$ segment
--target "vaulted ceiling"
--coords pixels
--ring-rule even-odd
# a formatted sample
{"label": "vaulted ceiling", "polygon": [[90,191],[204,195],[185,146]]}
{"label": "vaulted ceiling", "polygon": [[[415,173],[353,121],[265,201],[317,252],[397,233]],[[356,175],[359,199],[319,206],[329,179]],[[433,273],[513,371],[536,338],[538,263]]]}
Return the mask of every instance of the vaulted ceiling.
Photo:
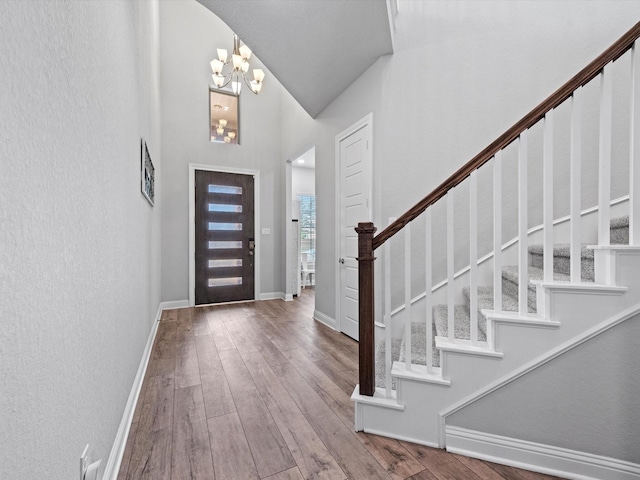
{"label": "vaulted ceiling", "polygon": [[393,52],[393,35],[386,0],[197,0],[224,21],[252,50],[288,91],[311,116],[315,117],[381,56]]}

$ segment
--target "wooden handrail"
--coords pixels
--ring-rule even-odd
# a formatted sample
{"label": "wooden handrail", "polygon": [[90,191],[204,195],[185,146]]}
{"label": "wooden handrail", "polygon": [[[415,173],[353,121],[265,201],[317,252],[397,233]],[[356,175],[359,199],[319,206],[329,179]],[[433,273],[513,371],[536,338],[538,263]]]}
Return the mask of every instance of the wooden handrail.
{"label": "wooden handrail", "polygon": [[510,144],[524,131],[530,128],[543,118],[547,112],[557,107],[570,97],[574,91],[583,86],[595,78],[608,63],[617,59],[633,46],[633,42],[640,37],[640,21],[593,61],[547,98],[463,166],[414,206],[374,237],[372,246],[374,250],[379,247],[407,224],[416,218],[430,206],[439,200],[451,189],[458,185],[476,169],[488,162],[496,153]]}

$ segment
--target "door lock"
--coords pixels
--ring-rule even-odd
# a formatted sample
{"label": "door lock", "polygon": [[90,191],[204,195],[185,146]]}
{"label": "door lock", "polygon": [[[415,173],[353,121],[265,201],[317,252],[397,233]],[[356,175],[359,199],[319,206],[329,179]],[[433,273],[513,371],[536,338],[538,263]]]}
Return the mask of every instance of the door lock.
{"label": "door lock", "polygon": [[346,263],[345,262],[345,259],[343,258],[339,258],[338,262],[342,264]]}
{"label": "door lock", "polygon": [[250,238],[248,242],[249,255],[254,255],[255,246],[255,242],[253,238]]}

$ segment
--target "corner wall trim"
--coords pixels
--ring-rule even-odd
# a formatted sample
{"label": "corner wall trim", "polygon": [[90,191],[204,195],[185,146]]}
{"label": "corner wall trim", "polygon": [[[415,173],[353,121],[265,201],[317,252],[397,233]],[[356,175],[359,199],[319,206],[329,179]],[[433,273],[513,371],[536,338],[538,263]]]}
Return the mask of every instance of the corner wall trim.
{"label": "corner wall trim", "polygon": [[265,292],[260,294],[259,299],[259,301],[280,299],[284,301],[285,299],[285,293],[283,292]]}
{"label": "corner wall trim", "polygon": [[170,305],[179,302],[162,302],[159,306],[138,368],[123,414],[102,478],[104,480],[117,480],[118,475],[127,440],[128,438],[131,424],[140,393],[144,378],[151,354],[153,345],[157,332],[163,309],[180,308],[171,306],[165,307],[165,303]]}
{"label": "corner wall trim", "polygon": [[316,320],[334,330],[337,330],[337,325],[335,319],[334,319],[323,313],[317,310],[314,310],[313,317]]}
{"label": "corner wall trim", "polygon": [[169,301],[161,302],[159,308],[161,311],[164,310],[172,309],[187,308],[189,307],[189,301],[187,300],[177,300],[175,301]]}
{"label": "corner wall trim", "polygon": [[447,451],[542,473],[578,480],[635,480],[640,479],[640,465],[622,460],[592,454],[549,445],[541,444],[453,426],[446,426],[446,433]]}

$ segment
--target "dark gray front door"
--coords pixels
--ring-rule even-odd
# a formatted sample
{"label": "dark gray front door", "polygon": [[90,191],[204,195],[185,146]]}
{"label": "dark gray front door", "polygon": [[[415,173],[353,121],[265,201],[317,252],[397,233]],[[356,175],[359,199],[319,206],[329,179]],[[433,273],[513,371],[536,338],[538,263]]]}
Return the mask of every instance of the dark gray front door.
{"label": "dark gray front door", "polygon": [[254,299],[254,272],[255,246],[254,223],[254,179],[252,175],[196,170],[195,177],[195,305]]}

